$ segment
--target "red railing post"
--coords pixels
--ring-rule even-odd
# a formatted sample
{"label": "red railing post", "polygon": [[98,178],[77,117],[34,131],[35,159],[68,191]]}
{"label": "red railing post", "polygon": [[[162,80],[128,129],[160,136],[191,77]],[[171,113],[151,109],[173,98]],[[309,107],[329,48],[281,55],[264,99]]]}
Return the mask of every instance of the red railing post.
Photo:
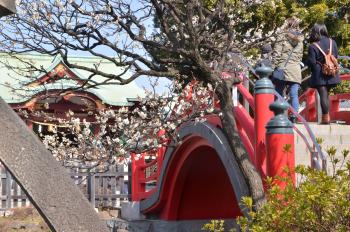
{"label": "red railing post", "polygon": [[300,115],[304,117],[306,121],[311,122],[316,122],[318,121],[319,113],[319,100],[316,94],[319,94],[313,89],[309,88],[299,97],[299,101],[302,105],[303,101],[305,103],[305,107],[300,113]]}
{"label": "red railing post", "polygon": [[287,180],[276,179],[276,177],[286,178],[290,177],[295,186],[295,157],[294,138],[293,125],[288,119],[285,112],[289,107],[287,103],[276,101],[270,105],[270,109],[274,112],[275,116],[270,120],[266,126],[267,131],[266,132],[267,160],[267,177],[274,177],[274,182],[283,189],[287,185]]}
{"label": "red railing post", "polygon": [[272,73],[272,69],[267,67],[261,67],[257,69],[257,74],[262,78],[255,82],[255,114],[254,118],[255,132],[255,149],[254,162],[256,167],[262,176],[264,180],[266,176],[266,138],[265,140],[266,129],[265,127],[268,121],[273,117],[273,113],[269,110],[269,106],[274,100],[274,87],[271,81],[268,77]]}
{"label": "red railing post", "polygon": [[333,119],[334,119],[336,113],[339,112],[340,108],[340,97],[339,99],[338,95],[334,95],[336,96],[330,96],[329,101],[330,99],[330,109],[329,114],[330,112],[330,118]]}
{"label": "red railing post", "polygon": [[306,109],[307,107],[306,115],[306,120],[309,121],[316,121],[317,123],[317,112],[318,104],[316,100],[316,91],[313,89],[307,91],[306,100]]}
{"label": "red railing post", "polygon": [[143,169],[144,163],[144,153],[140,154],[142,155],[138,155],[135,153],[131,153],[131,161],[132,169],[131,167],[132,174],[131,178],[132,176],[131,183],[132,181],[131,192],[131,197],[132,201],[140,201],[141,199],[141,193],[145,193],[145,183],[141,183],[141,179],[145,178],[144,177],[144,173]]}
{"label": "red railing post", "polygon": [[167,139],[161,137],[165,135],[165,130],[161,130],[158,132],[159,142],[161,144],[159,148],[158,146],[157,153],[157,182],[159,177],[160,176],[162,164],[163,163],[164,155],[166,150],[166,146],[163,144]]}
{"label": "red railing post", "polygon": [[158,184],[158,179],[161,173],[161,169],[166,148],[167,147],[163,146],[157,149],[157,182]]}

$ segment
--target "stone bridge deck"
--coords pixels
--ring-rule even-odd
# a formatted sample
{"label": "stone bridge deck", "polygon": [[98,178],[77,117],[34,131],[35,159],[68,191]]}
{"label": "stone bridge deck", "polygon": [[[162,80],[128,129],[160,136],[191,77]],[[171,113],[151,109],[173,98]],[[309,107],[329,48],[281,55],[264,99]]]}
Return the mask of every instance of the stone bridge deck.
{"label": "stone bridge deck", "polygon": [[[337,149],[336,156],[338,158],[342,158],[341,151],[345,149],[350,150],[350,125],[333,124],[327,125],[319,125],[315,123],[310,123],[310,129],[314,132],[315,136],[324,140],[321,146],[326,155],[326,150],[333,146]],[[302,138],[298,134],[295,137],[295,147],[296,163],[301,164],[310,165],[310,154]],[[296,124],[298,129],[305,134],[306,130],[304,126],[300,124]],[[330,160],[327,154],[328,159],[327,161],[329,169],[330,167]]]}

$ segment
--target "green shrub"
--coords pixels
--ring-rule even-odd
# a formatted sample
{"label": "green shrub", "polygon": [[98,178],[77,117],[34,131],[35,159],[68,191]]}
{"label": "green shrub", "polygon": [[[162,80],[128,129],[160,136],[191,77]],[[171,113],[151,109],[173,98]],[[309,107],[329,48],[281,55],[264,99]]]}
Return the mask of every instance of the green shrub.
{"label": "green shrub", "polygon": [[[335,157],[336,149],[332,147],[326,150],[332,161],[333,171],[332,175],[328,175],[324,172],[319,171],[303,166],[299,166],[295,169],[300,181],[299,187],[295,188],[290,181],[286,188],[282,190],[276,186],[271,186],[268,192],[268,200],[263,209],[256,213],[252,209],[252,201],[248,199],[243,200],[249,212],[250,220],[246,217],[240,217],[237,221],[243,231],[262,232],[281,232],[298,231],[302,232],[307,231],[324,232],[337,231],[341,232],[350,231],[350,162],[346,163]],[[344,159],[348,156],[349,151],[345,149],[342,153]]]}
{"label": "green shrub", "polygon": [[330,94],[331,92],[331,95],[343,93],[350,93],[350,81],[342,81],[340,84],[335,87],[331,89]]}
{"label": "green shrub", "polygon": [[204,225],[202,229],[202,230],[206,231],[215,232],[223,232],[225,231],[224,224],[224,220],[211,220],[211,222]]}
{"label": "green shrub", "polygon": [[[270,177],[267,181],[270,187],[267,193],[267,204],[258,212],[253,212],[253,200],[248,197],[243,199],[242,202],[247,208],[249,213],[249,217],[240,217],[236,220],[242,231],[257,232],[314,232],[339,232],[346,232],[350,231],[350,162],[345,162],[350,152],[348,149],[341,152],[343,158],[338,158],[336,155],[337,150],[333,147],[329,147],[326,151],[331,160],[331,173],[327,173],[302,166],[295,167],[299,184],[296,188],[289,179],[283,179],[288,182],[287,187],[283,190],[273,184],[273,180]],[[220,232],[224,231],[224,222],[221,220],[213,220],[204,226],[203,230],[214,232]],[[322,145],[323,140],[317,137],[317,141]]]}
{"label": "green shrub", "polygon": [[[347,93],[350,93],[350,81],[343,81],[329,92],[331,92],[331,94]],[[349,64],[350,60],[341,60],[343,68],[340,69],[340,74],[346,74],[350,73],[350,68]]]}

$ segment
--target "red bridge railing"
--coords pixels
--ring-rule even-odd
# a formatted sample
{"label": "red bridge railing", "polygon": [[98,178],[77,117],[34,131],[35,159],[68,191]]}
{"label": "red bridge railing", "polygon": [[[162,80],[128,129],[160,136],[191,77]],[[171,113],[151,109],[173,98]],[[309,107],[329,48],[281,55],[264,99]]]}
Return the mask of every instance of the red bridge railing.
{"label": "red bridge railing", "polygon": [[148,197],[156,190],[156,185],[161,169],[166,148],[164,145],[156,150],[149,152],[144,152],[139,154],[133,153],[131,155],[132,169],[131,167],[132,173],[132,185],[131,190],[132,192],[131,197],[132,201],[139,201]]}
{"label": "red bridge railing", "polygon": [[245,147],[251,160],[255,162],[254,148],[255,138],[254,120],[253,116],[255,112],[255,107],[254,98],[249,91],[249,82],[245,82],[245,76],[241,75],[242,82],[236,85],[234,85],[232,89],[233,93],[233,104],[234,106],[233,111],[236,122],[237,129],[243,144]]}
{"label": "red bridge railing", "polygon": [[[242,82],[233,86],[233,111],[236,121],[237,129],[243,144],[251,160],[256,166],[264,178],[267,172],[266,158],[260,156],[266,156],[266,142],[265,137],[266,129],[265,127],[267,122],[272,116],[272,112],[268,110],[270,103],[274,100],[276,93],[274,91],[264,96],[260,96],[259,111],[256,111],[256,100],[249,91],[254,83],[242,74]],[[139,201],[146,198],[156,191],[157,183],[161,169],[164,156],[166,149],[166,145],[154,151],[137,154],[131,154],[132,164],[132,201]],[[307,102],[307,106],[304,110],[307,121],[314,120],[316,111],[313,107],[315,102],[314,93],[311,90],[300,98]],[[313,156],[312,161],[316,163],[324,159],[322,152],[318,151],[317,157]],[[307,144],[311,153],[316,151],[311,151],[311,147],[307,142],[305,135],[301,135],[304,140]],[[313,142],[315,145],[315,139],[313,133],[309,132]],[[255,122],[259,117],[263,122]],[[336,106],[335,98],[332,106]],[[321,169],[320,165],[316,165],[318,169]],[[276,96],[282,101],[281,96]],[[266,104],[262,104],[266,100]],[[300,134],[301,131],[296,132]],[[258,133],[260,136],[256,137]],[[259,115],[264,114],[263,116]]]}
{"label": "red bridge railing", "polygon": [[[157,181],[159,177],[166,148],[166,146],[163,146],[154,151],[144,152],[139,154],[131,153],[132,169],[132,185],[131,189],[132,193],[131,195],[132,201],[139,201],[148,197],[155,192]],[[233,86],[233,91],[238,93],[240,97],[234,101],[234,114],[236,121],[238,132],[247,151],[251,159],[254,160],[254,146],[255,136],[254,119],[250,114],[254,115],[255,106],[254,103],[254,98],[249,91],[249,83],[246,81]],[[191,88],[189,88],[189,92],[186,97],[186,100],[189,101],[191,97]],[[241,77],[243,82],[244,77],[243,74]]]}
{"label": "red bridge railing", "polygon": [[[319,107],[317,94],[315,89],[310,88],[302,94],[299,98],[300,103],[306,107],[302,110],[300,114],[309,122],[317,122],[319,117],[318,116],[318,112],[320,112]],[[342,121],[346,123],[346,124],[350,124],[350,111],[340,108],[340,103],[345,100],[350,101],[350,93],[344,93],[342,94],[336,94],[330,96],[330,116],[332,121]],[[350,74],[345,74],[340,76],[341,81],[350,81]]]}

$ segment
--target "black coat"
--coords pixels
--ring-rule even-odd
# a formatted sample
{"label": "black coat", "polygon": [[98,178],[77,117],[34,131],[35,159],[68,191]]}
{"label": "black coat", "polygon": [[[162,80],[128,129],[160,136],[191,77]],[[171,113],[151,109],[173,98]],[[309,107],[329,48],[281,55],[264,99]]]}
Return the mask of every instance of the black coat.
{"label": "black coat", "polygon": [[[324,56],[318,48],[313,44],[312,43],[309,47],[308,52],[308,65],[310,68],[312,73],[311,78],[309,83],[310,87],[325,86],[334,86],[340,82],[339,74],[338,74],[334,77],[327,76],[322,73],[322,68],[321,64],[325,62]],[[327,53],[329,49],[330,45],[330,39],[327,37],[322,37],[320,41],[317,42],[324,52]],[[332,39],[332,53],[336,58],[338,55],[338,51],[336,42]]]}

